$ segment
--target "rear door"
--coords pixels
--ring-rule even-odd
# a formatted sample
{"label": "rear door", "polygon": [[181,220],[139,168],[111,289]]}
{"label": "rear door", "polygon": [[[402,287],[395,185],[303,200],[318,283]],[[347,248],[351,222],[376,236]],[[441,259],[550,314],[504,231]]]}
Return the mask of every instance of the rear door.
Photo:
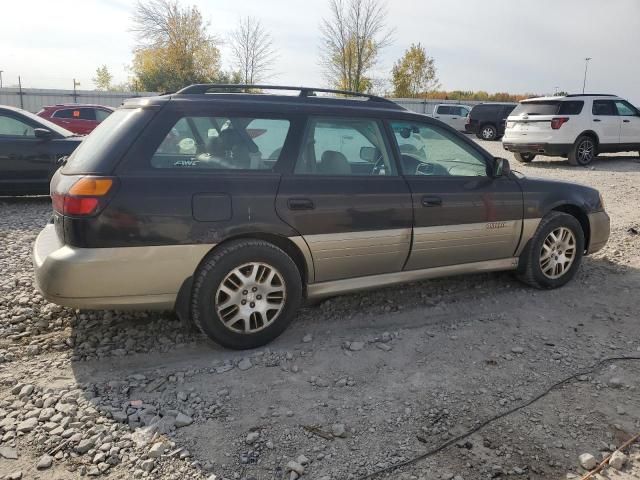
{"label": "rear door", "polygon": [[593,100],[592,111],[592,119],[593,129],[598,135],[600,144],[616,145],[620,143],[620,135],[622,122],[622,118],[618,114],[614,101],[610,100]]}
{"label": "rear door", "polygon": [[457,119],[457,116],[453,113],[454,106],[444,105],[438,105],[434,113],[434,118],[435,118],[452,127],[455,128],[454,118]]}
{"label": "rear door", "polygon": [[640,112],[632,105],[628,102],[623,100],[617,100],[615,103],[618,115],[620,116],[622,121],[620,135],[620,143],[627,145],[636,149],[640,149]]}
{"label": "rear door", "polygon": [[439,127],[418,121],[391,121],[390,125],[397,143],[403,171],[411,190],[415,218],[413,240],[410,257],[404,269],[411,270],[512,258],[520,241],[523,213],[523,199],[520,187],[514,179],[506,177],[492,178],[489,174],[493,160],[487,157],[467,140]]}
{"label": "rear door", "polygon": [[276,204],[278,214],[304,238],[311,252],[315,273],[314,282],[320,282],[401,271],[408,255],[412,228],[412,213],[411,196],[405,180],[399,175],[391,153],[382,122],[373,119],[337,116],[315,116],[308,118],[299,155],[293,171],[282,176]]}

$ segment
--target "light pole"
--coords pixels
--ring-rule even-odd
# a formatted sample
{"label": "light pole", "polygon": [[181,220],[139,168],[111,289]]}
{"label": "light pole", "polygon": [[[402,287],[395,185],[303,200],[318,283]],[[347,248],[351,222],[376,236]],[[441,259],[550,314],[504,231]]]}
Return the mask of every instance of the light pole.
{"label": "light pole", "polygon": [[0,88],[2,88],[2,76],[3,70],[0,70]]}
{"label": "light pole", "polygon": [[582,93],[584,94],[585,92],[586,82],[588,66],[589,61],[593,58],[591,57],[586,57],[585,60],[585,69],[583,85]]}

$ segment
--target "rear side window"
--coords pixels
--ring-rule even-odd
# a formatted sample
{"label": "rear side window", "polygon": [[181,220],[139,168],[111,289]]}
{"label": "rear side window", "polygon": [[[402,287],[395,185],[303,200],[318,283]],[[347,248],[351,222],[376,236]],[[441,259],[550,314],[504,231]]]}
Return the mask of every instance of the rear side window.
{"label": "rear side window", "polygon": [[494,116],[498,114],[501,108],[500,106],[492,105],[480,105],[473,108],[471,112],[472,116]]}
{"label": "rear side window", "polygon": [[100,109],[96,109],[95,112],[95,116],[97,121],[100,122],[104,121],[111,113],[110,111]]}
{"label": "rear side window", "polygon": [[161,169],[266,170],[271,171],[280,156],[290,127],[290,120],[283,119],[243,117],[214,117],[192,116],[180,118],[173,126],[151,158],[151,167]]}
{"label": "rear side window", "polygon": [[617,115],[617,110],[616,110],[614,102],[610,100],[593,100],[592,115],[613,116]]}
{"label": "rear side window", "polygon": [[443,105],[438,107],[437,112],[439,114],[452,114],[452,107]]}
{"label": "rear side window", "polygon": [[560,115],[576,115],[580,114],[582,110],[584,105],[584,101],[562,101],[558,113]]}

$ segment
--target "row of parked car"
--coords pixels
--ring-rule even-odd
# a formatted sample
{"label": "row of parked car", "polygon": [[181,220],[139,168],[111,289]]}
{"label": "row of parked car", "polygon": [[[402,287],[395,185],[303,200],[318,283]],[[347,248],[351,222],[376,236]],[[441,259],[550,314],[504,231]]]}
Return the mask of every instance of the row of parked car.
{"label": "row of parked car", "polygon": [[487,103],[474,106],[444,104],[436,105],[431,116],[458,130],[474,134],[479,138],[489,141],[502,139],[505,150],[511,151],[517,160],[524,163],[532,162],[538,155],[566,157],[572,165],[588,166],[599,153],[640,152],[640,110],[624,99],[614,95],[604,94],[578,94],[573,95],[533,98],[517,103]]}

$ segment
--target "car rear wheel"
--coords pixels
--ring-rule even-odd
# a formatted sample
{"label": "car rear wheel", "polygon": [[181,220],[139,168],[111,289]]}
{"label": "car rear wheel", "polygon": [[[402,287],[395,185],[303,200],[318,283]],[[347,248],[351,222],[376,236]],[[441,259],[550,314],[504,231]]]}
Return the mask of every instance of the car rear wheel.
{"label": "car rear wheel", "polygon": [[591,136],[583,135],[577,140],[569,153],[568,158],[570,164],[578,166],[585,166],[591,163],[597,155],[597,146],[595,141]]}
{"label": "car rear wheel", "polygon": [[514,152],[514,156],[517,161],[521,163],[529,163],[535,159],[536,155],[535,153],[529,152]]}
{"label": "car rear wheel", "polygon": [[484,140],[491,141],[497,139],[497,131],[496,127],[490,124],[484,124],[479,130],[477,136]]}
{"label": "car rear wheel", "polygon": [[302,282],[299,270],[293,260],[281,249],[266,241],[249,239],[230,242],[208,256],[195,275],[192,296],[192,317],[195,325],[207,336],[224,347],[235,349],[247,349],[262,346],[280,335],[292,321],[300,305],[302,297]]}
{"label": "car rear wheel", "polygon": [[574,216],[561,212],[551,212],[542,219],[534,235],[520,257],[518,276],[524,283],[540,289],[553,289],[564,285],[574,277],[580,265],[584,250],[584,233],[580,223]]}

